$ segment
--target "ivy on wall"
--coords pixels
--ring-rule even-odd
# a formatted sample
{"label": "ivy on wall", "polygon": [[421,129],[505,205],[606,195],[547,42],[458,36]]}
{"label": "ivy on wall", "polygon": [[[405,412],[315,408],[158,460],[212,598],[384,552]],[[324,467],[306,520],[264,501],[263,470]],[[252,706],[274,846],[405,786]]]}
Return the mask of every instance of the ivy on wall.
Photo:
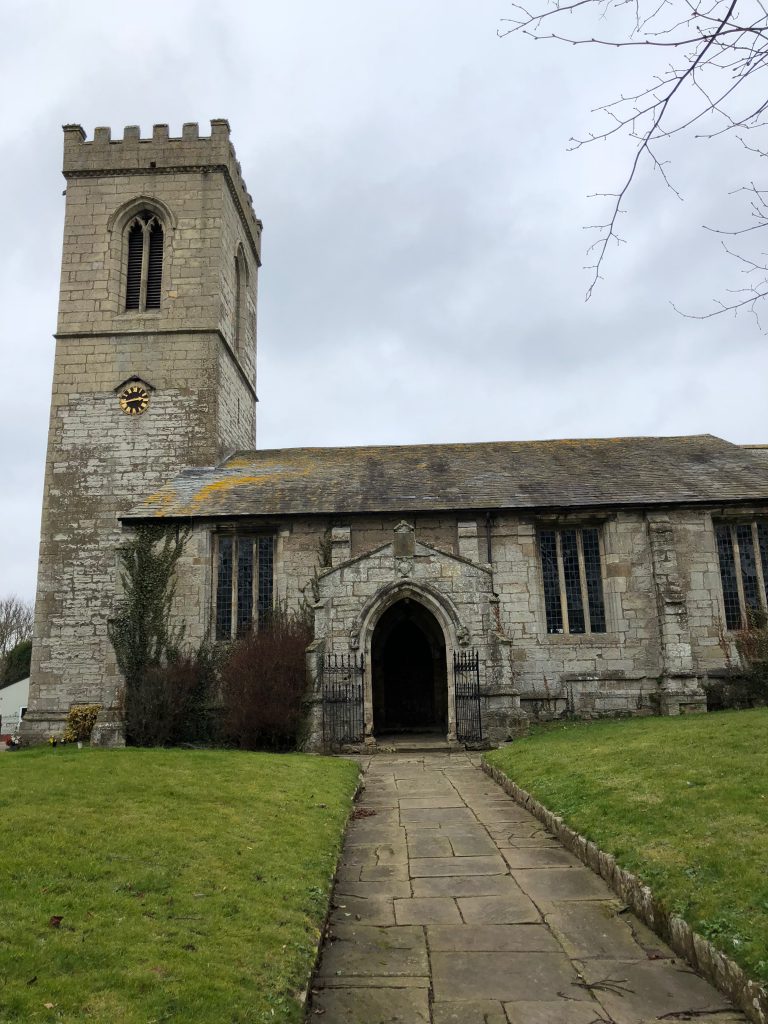
{"label": "ivy on wall", "polygon": [[171,612],[175,590],[175,571],[190,532],[188,528],[180,530],[165,526],[141,526],[118,549],[123,596],[109,625],[109,635],[119,667],[128,688],[143,679],[148,671],[178,657],[185,632],[184,625],[171,625]]}

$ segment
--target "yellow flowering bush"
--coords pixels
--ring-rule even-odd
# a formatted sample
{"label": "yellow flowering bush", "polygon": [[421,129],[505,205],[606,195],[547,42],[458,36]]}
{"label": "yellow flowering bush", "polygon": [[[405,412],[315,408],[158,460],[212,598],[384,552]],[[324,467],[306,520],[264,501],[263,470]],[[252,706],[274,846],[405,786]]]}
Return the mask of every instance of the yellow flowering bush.
{"label": "yellow flowering bush", "polygon": [[64,742],[72,742],[89,740],[97,717],[103,705],[97,704],[72,705],[69,711],[63,738]]}

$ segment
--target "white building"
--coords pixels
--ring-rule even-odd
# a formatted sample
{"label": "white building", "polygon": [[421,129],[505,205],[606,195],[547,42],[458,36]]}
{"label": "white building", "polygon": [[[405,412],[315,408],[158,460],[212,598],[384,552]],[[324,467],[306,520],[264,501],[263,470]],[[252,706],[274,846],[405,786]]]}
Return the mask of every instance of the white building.
{"label": "white building", "polygon": [[17,734],[21,720],[26,712],[28,703],[30,678],[26,678],[6,685],[0,684],[0,743],[6,742],[12,736]]}

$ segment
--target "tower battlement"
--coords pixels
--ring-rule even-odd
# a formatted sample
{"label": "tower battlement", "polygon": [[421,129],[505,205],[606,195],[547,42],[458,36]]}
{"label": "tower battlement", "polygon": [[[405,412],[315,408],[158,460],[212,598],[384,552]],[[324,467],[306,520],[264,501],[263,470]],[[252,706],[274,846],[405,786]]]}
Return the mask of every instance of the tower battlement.
{"label": "tower battlement", "polygon": [[96,177],[124,174],[177,174],[186,170],[209,170],[223,173],[249,227],[255,251],[259,253],[262,223],[255,214],[251,196],[246,187],[230,136],[230,125],[226,119],[212,119],[210,135],[201,135],[198,122],[184,123],[180,137],[171,137],[168,124],[154,124],[150,138],[142,138],[139,125],[124,126],[122,139],[113,139],[111,127],[95,127],[91,141],[80,124],[64,124],[64,152],[63,173],[65,178]]}

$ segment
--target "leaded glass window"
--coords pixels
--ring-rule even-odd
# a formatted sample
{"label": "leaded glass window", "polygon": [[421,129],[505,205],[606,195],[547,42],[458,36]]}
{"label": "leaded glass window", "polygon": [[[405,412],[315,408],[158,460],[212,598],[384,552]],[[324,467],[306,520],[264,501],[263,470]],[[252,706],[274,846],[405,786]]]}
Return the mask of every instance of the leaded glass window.
{"label": "leaded glass window", "polygon": [[576,634],[607,632],[604,602],[599,534],[597,528],[568,528],[560,529],[540,530],[538,534],[542,571],[547,632],[551,634],[569,633]]}
{"label": "leaded glass window", "polygon": [[232,565],[233,537],[220,537],[218,547],[218,568],[216,606],[216,634],[217,640],[227,639],[231,637],[232,629],[232,594],[233,580]]}
{"label": "leaded glass window", "polygon": [[750,522],[715,524],[715,534],[721,580],[726,629],[741,629],[749,623],[749,613],[766,608],[766,581],[768,577],[768,524],[764,519]]}
{"label": "leaded glass window", "polygon": [[219,534],[217,543],[216,602],[216,638],[220,641],[231,640],[234,634],[239,636],[268,619],[273,603],[273,560],[274,537],[265,535],[233,535]]}

